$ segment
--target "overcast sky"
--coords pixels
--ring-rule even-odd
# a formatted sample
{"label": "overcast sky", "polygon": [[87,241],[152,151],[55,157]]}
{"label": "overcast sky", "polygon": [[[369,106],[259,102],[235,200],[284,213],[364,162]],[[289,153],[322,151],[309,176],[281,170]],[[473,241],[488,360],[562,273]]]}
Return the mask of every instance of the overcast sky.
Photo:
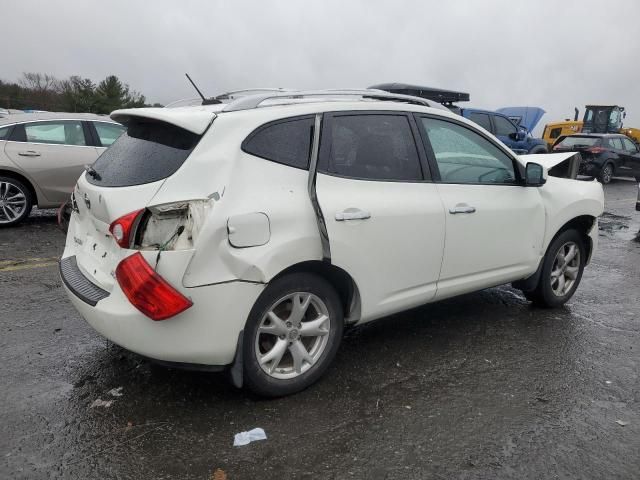
{"label": "overcast sky", "polygon": [[470,92],[471,105],[490,109],[513,105],[538,105],[548,111],[541,123],[572,116],[574,105],[582,110],[586,103],[614,103],[627,107],[626,125],[640,127],[640,1],[549,0],[369,1],[224,1],[23,0],[2,3],[2,39],[13,39],[1,58],[0,79],[14,81],[25,71],[49,72],[61,78],[75,74],[97,80],[114,73],[153,102],[166,102],[195,95],[183,76],[188,71],[208,96],[229,90],[259,86],[301,88],[363,87],[382,82],[404,82]]}

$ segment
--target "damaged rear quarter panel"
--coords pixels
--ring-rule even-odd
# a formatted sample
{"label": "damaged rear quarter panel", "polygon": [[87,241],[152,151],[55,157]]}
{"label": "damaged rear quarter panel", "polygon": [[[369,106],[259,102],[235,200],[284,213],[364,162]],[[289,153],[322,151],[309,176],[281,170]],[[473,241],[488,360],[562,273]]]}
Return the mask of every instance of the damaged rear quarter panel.
{"label": "damaged rear quarter panel", "polygon": [[[191,287],[239,280],[253,282],[265,283],[286,268],[296,263],[309,260],[320,260],[322,256],[321,244],[313,210],[307,191],[308,171],[289,167],[252,156],[238,150],[228,185],[219,201],[215,203],[197,241],[196,249],[183,281],[185,286]],[[228,220],[254,213],[264,214],[268,218],[270,234],[266,244],[242,248],[234,247],[229,240]],[[245,185],[253,185],[253,190],[247,190]]]}

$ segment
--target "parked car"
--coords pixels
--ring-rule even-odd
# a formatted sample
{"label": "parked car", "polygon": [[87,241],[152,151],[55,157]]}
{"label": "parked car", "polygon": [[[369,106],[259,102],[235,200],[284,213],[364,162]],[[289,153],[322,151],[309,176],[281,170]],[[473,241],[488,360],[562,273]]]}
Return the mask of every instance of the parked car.
{"label": "parked car", "polygon": [[[535,107],[507,107],[502,109],[505,113],[469,108],[461,108],[460,114],[479,125],[497,137],[514,152],[518,154],[533,154],[548,153],[546,143],[541,139],[535,139],[531,133],[544,113],[542,109]],[[520,122],[513,122],[517,118]]]}
{"label": "parked car", "polygon": [[77,180],[85,165],[92,164],[106,147],[115,141],[124,130],[123,126],[114,122],[110,118],[91,114],[61,113],[31,113],[27,114],[12,114],[0,119],[0,227],[13,226],[24,220],[29,214],[33,205],[43,208],[59,207],[70,195]]}
{"label": "parked car", "polygon": [[559,137],[552,149],[556,152],[572,151],[581,153],[582,161],[580,165],[579,174],[594,177],[604,184],[608,184],[614,176],[631,176],[640,182],[640,153],[637,145],[626,136],[619,134],[576,134],[572,135]]}
{"label": "parked car", "polygon": [[122,347],[162,362],[214,369],[228,368],[235,385],[244,385],[261,395],[276,396],[297,392],[318,380],[336,355],[345,325],[361,324],[430,302],[510,282],[537,304],[553,307],[566,303],[575,291],[598,241],[597,217],[604,211],[601,184],[548,176],[547,170],[576,155],[569,153],[518,157],[490,134],[465,119],[423,99],[372,91],[255,94],[224,104],[169,109],[151,108],[119,110],[111,115],[128,129],[80,178],[73,194],[73,210],[59,271],[72,304],[98,332]]}

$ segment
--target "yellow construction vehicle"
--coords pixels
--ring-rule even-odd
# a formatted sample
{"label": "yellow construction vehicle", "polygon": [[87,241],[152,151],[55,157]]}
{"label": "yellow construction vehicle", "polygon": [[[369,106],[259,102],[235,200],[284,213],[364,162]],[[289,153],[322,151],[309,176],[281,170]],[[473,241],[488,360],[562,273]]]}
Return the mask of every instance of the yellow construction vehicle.
{"label": "yellow construction vehicle", "polygon": [[634,128],[623,128],[623,120],[626,116],[625,108],[615,105],[586,105],[585,112],[582,122],[578,120],[579,111],[576,107],[573,121],[568,119],[563,122],[556,122],[545,125],[542,138],[547,144],[550,152],[554,143],[559,137],[579,133],[618,133],[626,135],[636,143],[640,143],[640,129]]}

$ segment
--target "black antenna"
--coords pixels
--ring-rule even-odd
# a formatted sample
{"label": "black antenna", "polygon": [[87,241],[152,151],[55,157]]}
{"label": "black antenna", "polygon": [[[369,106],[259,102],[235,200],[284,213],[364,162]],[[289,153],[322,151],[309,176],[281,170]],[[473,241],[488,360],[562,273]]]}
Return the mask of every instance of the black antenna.
{"label": "black antenna", "polygon": [[193,86],[194,88],[202,99],[202,105],[218,104],[222,103],[222,102],[214,98],[207,99],[202,93],[191,78],[188,73],[185,73],[185,74],[187,78]]}

